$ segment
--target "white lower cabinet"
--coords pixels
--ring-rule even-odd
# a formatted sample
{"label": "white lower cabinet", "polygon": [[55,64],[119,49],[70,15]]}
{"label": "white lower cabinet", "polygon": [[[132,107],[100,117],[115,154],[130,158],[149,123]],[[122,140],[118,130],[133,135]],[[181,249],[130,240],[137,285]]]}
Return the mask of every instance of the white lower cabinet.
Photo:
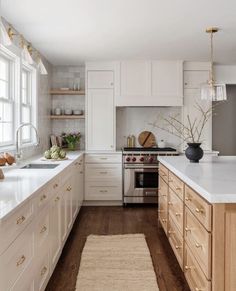
{"label": "white lower cabinet", "polygon": [[[1,240],[3,243],[0,249],[0,291],[41,291],[45,290],[47,284],[60,256],[62,249],[71,229],[83,200],[83,159],[81,156],[70,165],[32,198],[0,224],[0,235],[6,234],[6,238]],[[11,224],[15,233],[10,230]]]}
{"label": "white lower cabinet", "polygon": [[121,153],[114,153],[112,154],[86,154],[85,167],[85,201],[122,201],[122,164]]}

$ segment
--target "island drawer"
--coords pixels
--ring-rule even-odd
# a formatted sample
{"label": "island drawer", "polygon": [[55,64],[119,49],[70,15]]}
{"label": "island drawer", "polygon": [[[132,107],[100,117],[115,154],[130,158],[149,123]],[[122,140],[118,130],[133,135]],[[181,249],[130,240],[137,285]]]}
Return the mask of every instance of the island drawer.
{"label": "island drawer", "polygon": [[168,174],[169,170],[164,166],[161,164],[159,166],[159,175],[167,184],[168,182]]}
{"label": "island drawer", "polygon": [[194,191],[189,186],[185,185],[185,203],[186,205],[192,212],[203,225],[208,231],[212,231],[211,230],[212,225],[211,220],[212,206],[209,204]]}
{"label": "island drawer", "polygon": [[183,269],[183,237],[181,233],[178,230],[174,222],[171,217],[169,217],[169,221],[168,236],[170,244],[180,265],[181,269]]}
{"label": "island drawer", "polygon": [[161,178],[159,178],[159,186],[158,195],[166,198],[167,200],[168,194],[168,186],[166,182]]}
{"label": "island drawer", "polygon": [[32,219],[33,217],[34,209],[32,201],[29,201],[23,206],[16,210],[16,212],[10,217],[5,220],[4,219],[0,225],[0,254],[5,250],[18,235],[22,232]]}
{"label": "island drawer", "polygon": [[179,230],[183,237],[183,215],[184,211],[183,202],[178,196],[172,189],[169,189],[169,200],[168,204],[169,208],[169,216],[173,217],[172,218]]}
{"label": "island drawer", "polygon": [[195,257],[205,274],[208,279],[211,279],[211,234],[207,232],[205,228],[204,228],[190,211],[186,208],[185,213],[185,239]]}
{"label": "island drawer", "polygon": [[184,184],[182,180],[181,180],[175,175],[171,172],[169,170],[169,185],[172,190],[178,195],[181,200],[185,199],[184,198]]}
{"label": "island drawer", "polygon": [[122,155],[120,154],[86,154],[85,157],[85,163],[122,163]]}
{"label": "island drawer", "polygon": [[191,291],[202,290],[207,291],[211,291],[211,281],[208,281],[198,264],[194,256],[188,246],[186,244],[185,249],[185,255],[184,270],[185,276],[191,290]]}

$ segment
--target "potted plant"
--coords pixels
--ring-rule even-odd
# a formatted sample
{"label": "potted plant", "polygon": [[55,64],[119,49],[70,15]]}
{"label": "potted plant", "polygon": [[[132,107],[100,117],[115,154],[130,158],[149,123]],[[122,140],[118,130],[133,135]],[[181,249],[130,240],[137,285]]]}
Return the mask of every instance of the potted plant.
{"label": "potted plant", "polygon": [[68,133],[70,134],[63,133],[62,136],[64,142],[66,143],[69,150],[74,150],[78,149],[78,145],[80,141],[81,136],[80,132],[76,133]]}
{"label": "potted plant", "polygon": [[194,106],[199,112],[198,117],[191,117],[188,113],[187,118],[187,122],[183,123],[178,116],[170,116],[166,118],[162,118],[165,124],[161,127],[157,122],[152,124],[152,125],[180,138],[181,142],[186,142],[188,146],[185,152],[186,157],[193,163],[198,163],[201,158],[202,158],[204,153],[201,147],[202,141],[203,143],[202,137],[203,131],[206,125],[211,117],[213,113],[214,108],[217,104],[209,106],[205,108],[199,104],[195,102]]}

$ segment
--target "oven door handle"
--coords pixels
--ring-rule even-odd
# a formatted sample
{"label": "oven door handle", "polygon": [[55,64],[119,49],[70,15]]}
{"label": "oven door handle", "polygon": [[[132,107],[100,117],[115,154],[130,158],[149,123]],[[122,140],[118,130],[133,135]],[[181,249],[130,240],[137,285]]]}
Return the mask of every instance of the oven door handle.
{"label": "oven door handle", "polygon": [[142,169],[140,170],[145,169],[156,169],[154,170],[159,169],[159,166],[132,166],[128,165],[130,166],[125,166],[124,169]]}

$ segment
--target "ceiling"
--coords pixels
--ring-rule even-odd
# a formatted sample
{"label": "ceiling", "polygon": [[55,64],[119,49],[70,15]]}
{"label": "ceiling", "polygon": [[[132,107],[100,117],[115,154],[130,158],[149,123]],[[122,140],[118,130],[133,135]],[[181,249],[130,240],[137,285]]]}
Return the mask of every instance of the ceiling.
{"label": "ceiling", "polygon": [[225,1],[219,0],[37,0],[2,0],[2,15],[19,31],[54,65],[75,65],[94,60],[141,59],[175,59],[205,61],[209,59],[209,38],[204,32],[207,26],[216,26],[222,29],[214,38],[215,50],[215,61],[224,64],[236,64],[236,0],[230,0]]}

